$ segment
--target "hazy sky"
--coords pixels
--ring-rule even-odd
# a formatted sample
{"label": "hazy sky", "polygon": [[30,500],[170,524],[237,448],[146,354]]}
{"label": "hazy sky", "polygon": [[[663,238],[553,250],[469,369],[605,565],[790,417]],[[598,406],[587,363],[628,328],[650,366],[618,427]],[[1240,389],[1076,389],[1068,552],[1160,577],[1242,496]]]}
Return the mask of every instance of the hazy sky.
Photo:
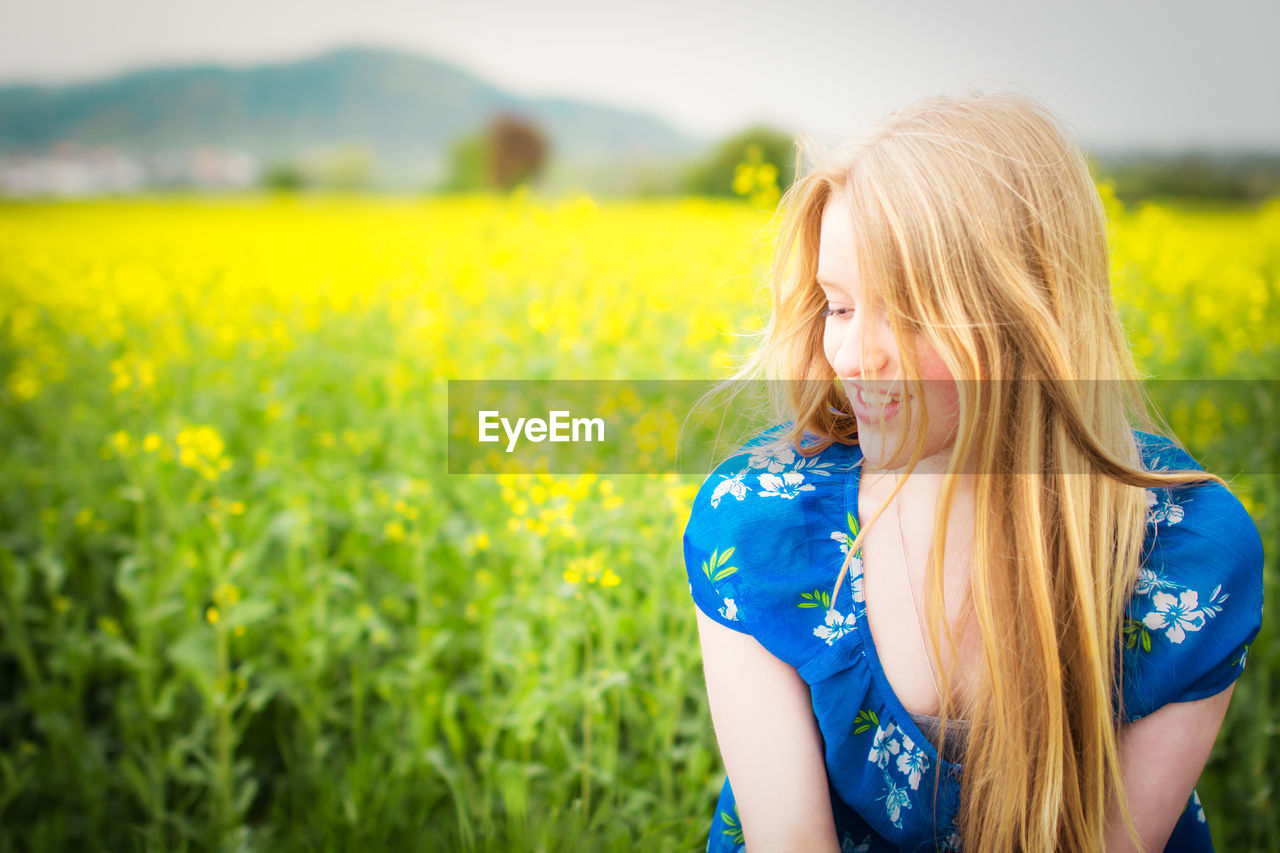
{"label": "hazy sky", "polygon": [[1223,2],[1084,0],[1051,4],[1009,0],[898,2],[850,0],[715,0],[654,0],[622,4],[587,0],[482,0],[448,3],[401,0],[42,0],[41,4],[0,0],[0,80],[65,81],[146,65],[203,62],[239,65],[291,59],[352,42],[407,48],[452,61],[510,90],[526,94],[575,96],[653,112],[696,136],[720,136],[758,118],[835,142],[887,111],[919,96],[970,89],[1013,89],[1041,97],[1086,143],[1091,147],[1225,145],[1280,149],[1280,74],[1273,58],[1280,8],[1274,0],[1227,0]]}

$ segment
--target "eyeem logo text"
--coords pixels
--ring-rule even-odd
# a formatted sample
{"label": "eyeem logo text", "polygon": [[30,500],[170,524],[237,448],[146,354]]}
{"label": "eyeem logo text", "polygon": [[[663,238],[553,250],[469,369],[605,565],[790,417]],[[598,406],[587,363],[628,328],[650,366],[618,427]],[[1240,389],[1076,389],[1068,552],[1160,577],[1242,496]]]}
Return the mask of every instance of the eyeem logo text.
{"label": "eyeem logo text", "polygon": [[506,452],[511,453],[522,436],[529,441],[540,442],[547,440],[554,442],[591,442],[604,441],[604,420],[600,418],[569,418],[570,412],[561,410],[548,412],[549,421],[538,418],[518,418],[513,425],[509,419],[501,416],[499,411],[493,410],[479,411],[479,442],[498,442],[502,438],[497,433],[499,426],[508,438]]}

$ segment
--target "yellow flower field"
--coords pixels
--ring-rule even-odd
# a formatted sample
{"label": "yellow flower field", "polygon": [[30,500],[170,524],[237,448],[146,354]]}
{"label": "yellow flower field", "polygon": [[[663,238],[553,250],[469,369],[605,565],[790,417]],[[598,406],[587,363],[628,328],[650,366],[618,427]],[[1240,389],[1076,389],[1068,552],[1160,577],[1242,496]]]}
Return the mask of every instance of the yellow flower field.
{"label": "yellow flower field", "polygon": [[[766,317],[770,214],[742,202],[545,200],[519,193],[510,199],[325,197],[154,199],[0,206],[0,435],[6,448],[0,528],[0,732],[0,846],[39,849],[254,849],[611,850],[700,848],[722,776],[707,709],[680,539],[698,476],[537,475],[449,476],[444,445],[447,379],[703,379],[725,377]],[[1190,212],[1155,206],[1125,212],[1113,201],[1115,288],[1145,372],[1164,381],[1169,423],[1207,465],[1229,475],[1264,535],[1270,596],[1276,589],[1280,400],[1280,201],[1256,211]],[[1279,663],[1264,625],[1199,791],[1223,849],[1277,849],[1270,792],[1280,780],[1280,749],[1273,723]]]}

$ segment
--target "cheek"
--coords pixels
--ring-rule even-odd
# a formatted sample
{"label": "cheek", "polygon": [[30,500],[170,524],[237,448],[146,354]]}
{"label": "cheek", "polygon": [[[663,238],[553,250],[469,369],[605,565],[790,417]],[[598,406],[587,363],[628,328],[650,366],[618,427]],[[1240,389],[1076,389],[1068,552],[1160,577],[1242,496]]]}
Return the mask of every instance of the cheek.
{"label": "cheek", "polygon": [[921,340],[917,345],[917,355],[920,367],[922,379],[937,383],[939,387],[954,385],[954,378],[940,354],[931,345]]}
{"label": "cheek", "polygon": [[832,324],[828,323],[824,325],[823,334],[823,346],[824,356],[828,364],[834,370],[834,361],[839,348],[839,339],[837,331],[833,329]]}
{"label": "cheek", "polygon": [[958,419],[959,407],[959,390],[952,374],[938,352],[925,342],[919,341],[916,349],[922,378],[926,384],[926,393],[931,414],[936,412],[941,419],[940,428],[951,428]]}
{"label": "cheek", "polygon": [[941,380],[941,382],[954,382],[955,377],[951,376],[951,371],[947,369],[947,364],[933,347],[926,345],[921,345],[918,350],[920,362],[920,378],[924,379]]}

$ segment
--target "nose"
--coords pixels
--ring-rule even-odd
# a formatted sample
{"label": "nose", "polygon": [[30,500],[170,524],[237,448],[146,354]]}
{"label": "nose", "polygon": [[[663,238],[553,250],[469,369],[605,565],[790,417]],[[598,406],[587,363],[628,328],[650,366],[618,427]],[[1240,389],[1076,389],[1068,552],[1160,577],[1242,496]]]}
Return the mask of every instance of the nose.
{"label": "nose", "polygon": [[891,334],[884,324],[869,320],[864,313],[830,331],[839,336],[832,364],[837,376],[842,379],[886,378],[891,359],[886,336]]}

